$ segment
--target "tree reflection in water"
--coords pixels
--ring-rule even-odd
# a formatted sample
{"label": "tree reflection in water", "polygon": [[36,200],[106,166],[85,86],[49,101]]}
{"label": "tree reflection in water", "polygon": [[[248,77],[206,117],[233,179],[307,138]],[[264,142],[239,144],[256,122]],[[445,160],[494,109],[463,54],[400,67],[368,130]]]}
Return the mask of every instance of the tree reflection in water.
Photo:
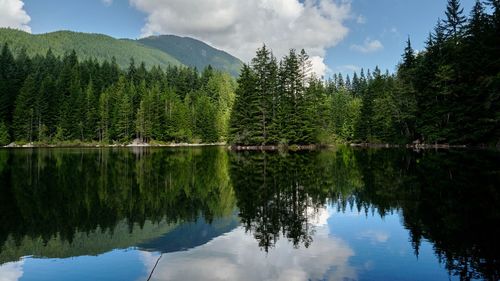
{"label": "tree reflection in water", "polygon": [[[246,231],[252,233],[263,251],[272,251],[279,239],[287,239],[296,247],[308,247],[312,244],[315,231],[313,220],[329,204],[341,211],[351,207],[369,215],[383,216],[396,212],[401,213],[403,226],[409,231],[412,245],[418,257],[421,241],[425,239],[432,243],[436,254],[450,272],[463,280],[478,278],[489,280],[500,280],[500,247],[498,241],[500,234],[500,167],[500,154],[496,151],[429,151],[413,152],[408,150],[382,149],[378,150],[342,148],[331,150],[291,153],[229,152],[222,148],[199,149],[114,149],[0,150],[0,263],[17,260],[26,255],[61,257],[102,253],[111,249],[133,246],[158,237],[187,222],[195,222],[201,215],[208,224],[233,215],[236,209],[240,220]],[[95,247],[104,236],[108,237],[106,245]],[[215,222],[215,228],[226,229]],[[151,251],[156,243],[149,243]]]}

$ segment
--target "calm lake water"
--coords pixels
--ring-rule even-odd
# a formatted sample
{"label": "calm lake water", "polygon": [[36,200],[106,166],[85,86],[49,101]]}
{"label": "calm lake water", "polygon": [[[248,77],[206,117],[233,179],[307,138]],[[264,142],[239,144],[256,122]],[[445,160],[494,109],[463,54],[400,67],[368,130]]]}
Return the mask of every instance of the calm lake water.
{"label": "calm lake water", "polygon": [[500,153],[496,151],[419,151],[384,149],[376,150],[341,148],[316,152],[286,153],[230,152],[223,148],[161,149],[52,149],[0,150],[0,280],[121,280],[240,280],[500,280]]}

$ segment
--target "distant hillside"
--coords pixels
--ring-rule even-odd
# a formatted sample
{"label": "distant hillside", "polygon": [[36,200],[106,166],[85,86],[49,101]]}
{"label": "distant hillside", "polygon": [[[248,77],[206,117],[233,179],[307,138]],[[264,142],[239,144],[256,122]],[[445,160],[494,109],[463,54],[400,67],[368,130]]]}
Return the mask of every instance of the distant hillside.
{"label": "distant hillside", "polygon": [[81,58],[95,58],[100,61],[109,60],[114,56],[118,64],[123,68],[129,66],[131,56],[138,62],[143,62],[150,67],[156,65],[163,67],[170,65],[182,65],[179,61],[167,53],[161,51],[150,47],[145,46],[133,40],[119,40],[109,36],[98,34],[81,33],[66,31],[61,31],[44,34],[35,35],[22,31],[4,28],[0,28],[0,44],[8,42],[12,50],[17,51],[24,47],[30,55],[40,54],[44,55],[50,47],[55,55],[64,55],[65,53],[74,49]]}
{"label": "distant hillside", "polygon": [[163,35],[159,36],[153,36],[145,38],[139,40],[139,42],[147,46],[153,47],[168,53],[177,59],[182,63],[189,66],[197,67],[198,69],[202,69],[209,65],[217,69],[229,72],[234,76],[238,76],[238,75],[243,63],[237,58],[223,51],[214,48],[201,41],[187,37],[181,37],[173,35]]}
{"label": "distant hillside", "polygon": [[201,70],[210,65],[217,69],[231,73],[233,76],[237,76],[242,65],[241,61],[227,53],[216,49],[198,40],[170,35],[150,37],[138,40],[118,39],[105,35],[65,31],[59,31],[50,33],[34,35],[23,31],[5,28],[0,28],[0,44],[7,42],[15,53],[25,47],[29,55],[44,54],[51,48],[55,55],[62,55],[74,49],[81,59],[94,58],[100,61],[109,60],[114,56],[120,68],[127,68],[132,57],[138,63],[143,62],[149,67],[156,65],[165,68],[169,65],[184,65],[196,67]]}

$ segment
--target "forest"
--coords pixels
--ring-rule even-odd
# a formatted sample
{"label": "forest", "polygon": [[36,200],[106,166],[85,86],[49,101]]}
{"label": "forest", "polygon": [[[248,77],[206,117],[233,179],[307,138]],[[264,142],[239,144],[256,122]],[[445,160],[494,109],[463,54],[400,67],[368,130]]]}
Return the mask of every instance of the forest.
{"label": "forest", "polygon": [[[237,98],[234,107],[230,129],[232,142],[238,144],[292,144],[346,142],[406,144],[411,143],[485,144],[490,145],[500,144],[500,1],[489,1],[487,8],[478,0],[469,17],[465,16],[458,0],[449,0],[444,20],[439,20],[434,31],[430,33],[424,50],[417,52],[413,49],[409,37],[400,63],[395,74],[383,73],[377,66],[373,72],[362,71],[344,79],[340,73],[324,83],[310,74],[310,63],[304,51],[297,53],[294,49],[279,62],[265,46],[259,50],[250,65],[244,67],[238,82]],[[493,11],[489,15],[486,10]]]}
{"label": "forest", "polygon": [[467,17],[458,0],[449,0],[444,19],[438,21],[434,30],[430,32],[424,50],[414,51],[409,37],[401,60],[395,73],[383,72],[378,68],[344,77],[340,73],[325,81],[312,75],[310,62],[306,51],[290,50],[289,54],[279,61],[265,44],[248,65],[244,65],[237,81],[227,74],[208,67],[200,72],[193,68],[175,66],[150,68],[131,59],[129,66],[123,70],[114,60],[100,62],[95,59],[80,60],[74,51],[58,57],[50,50],[44,55],[29,56],[24,50],[13,52],[6,42],[2,47],[0,58],[0,145],[6,145],[14,141],[21,143],[61,144],[72,142],[127,143],[136,138],[146,142],[178,142],[205,143],[224,142],[239,145],[273,145],[351,143],[381,143],[404,144],[412,143],[486,145],[498,145],[500,141],[500,0],[489,0],[484,4],[478,0]]}
{"label": "forest", "polygon": [[26,142],[61,143],[72,141],[109,143],[114,142],[126,143],[135,138],[140,138],[143,142],[158,141],[187,142],[214,142],[225,139],[228,130],[226,125],[234,99],[235,82],[231,76],[208,67],[200,74],[193,68],[171,66],[164,71],[157,67],[147,69],[144,63],[137,65],[132,59],[127,70],[121,70],[115,61],[99,63],[95,60],[85,60],[80,62],[75,52],[70,53],[61,58],[55,57],[50,50],[45,56],[36,56],[31,58],[22,52],[15,58],[10,51],[8,45],[4,45],[1,56],[0,113],[0,144],[6,144],[13,140]]}

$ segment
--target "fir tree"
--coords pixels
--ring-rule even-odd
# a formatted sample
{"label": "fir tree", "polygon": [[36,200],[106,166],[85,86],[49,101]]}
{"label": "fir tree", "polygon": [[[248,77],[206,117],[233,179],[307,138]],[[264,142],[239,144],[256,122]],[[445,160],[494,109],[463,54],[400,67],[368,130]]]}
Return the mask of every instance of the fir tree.
{"label": "fir tree", "polygon": [[35,120],[34,98],[36,91],[37,87],[36,86],[37,82],[31,74],[26,80],[21,88],[20,93],[16,100],[15,105],[14,120],[14,135],[17,140],[21,140],[25,141],[32,142],[34,138]]}
{"label": "fir tree", "polygon": [[455,39],[455,40],[461,35],[462,29],[466,21],[466,17],[463,14],[463,7],[462,9],[459,0],[448,0],[448,2],[445,14],[446,14],[447,19],[444,23],[444,27],[447,31],[447,35]]}
{"label": "fir tree", "polygon": [[10,138],[8,128],[4,122],[0,122],[0,146],[4,146],[10,143]]}

